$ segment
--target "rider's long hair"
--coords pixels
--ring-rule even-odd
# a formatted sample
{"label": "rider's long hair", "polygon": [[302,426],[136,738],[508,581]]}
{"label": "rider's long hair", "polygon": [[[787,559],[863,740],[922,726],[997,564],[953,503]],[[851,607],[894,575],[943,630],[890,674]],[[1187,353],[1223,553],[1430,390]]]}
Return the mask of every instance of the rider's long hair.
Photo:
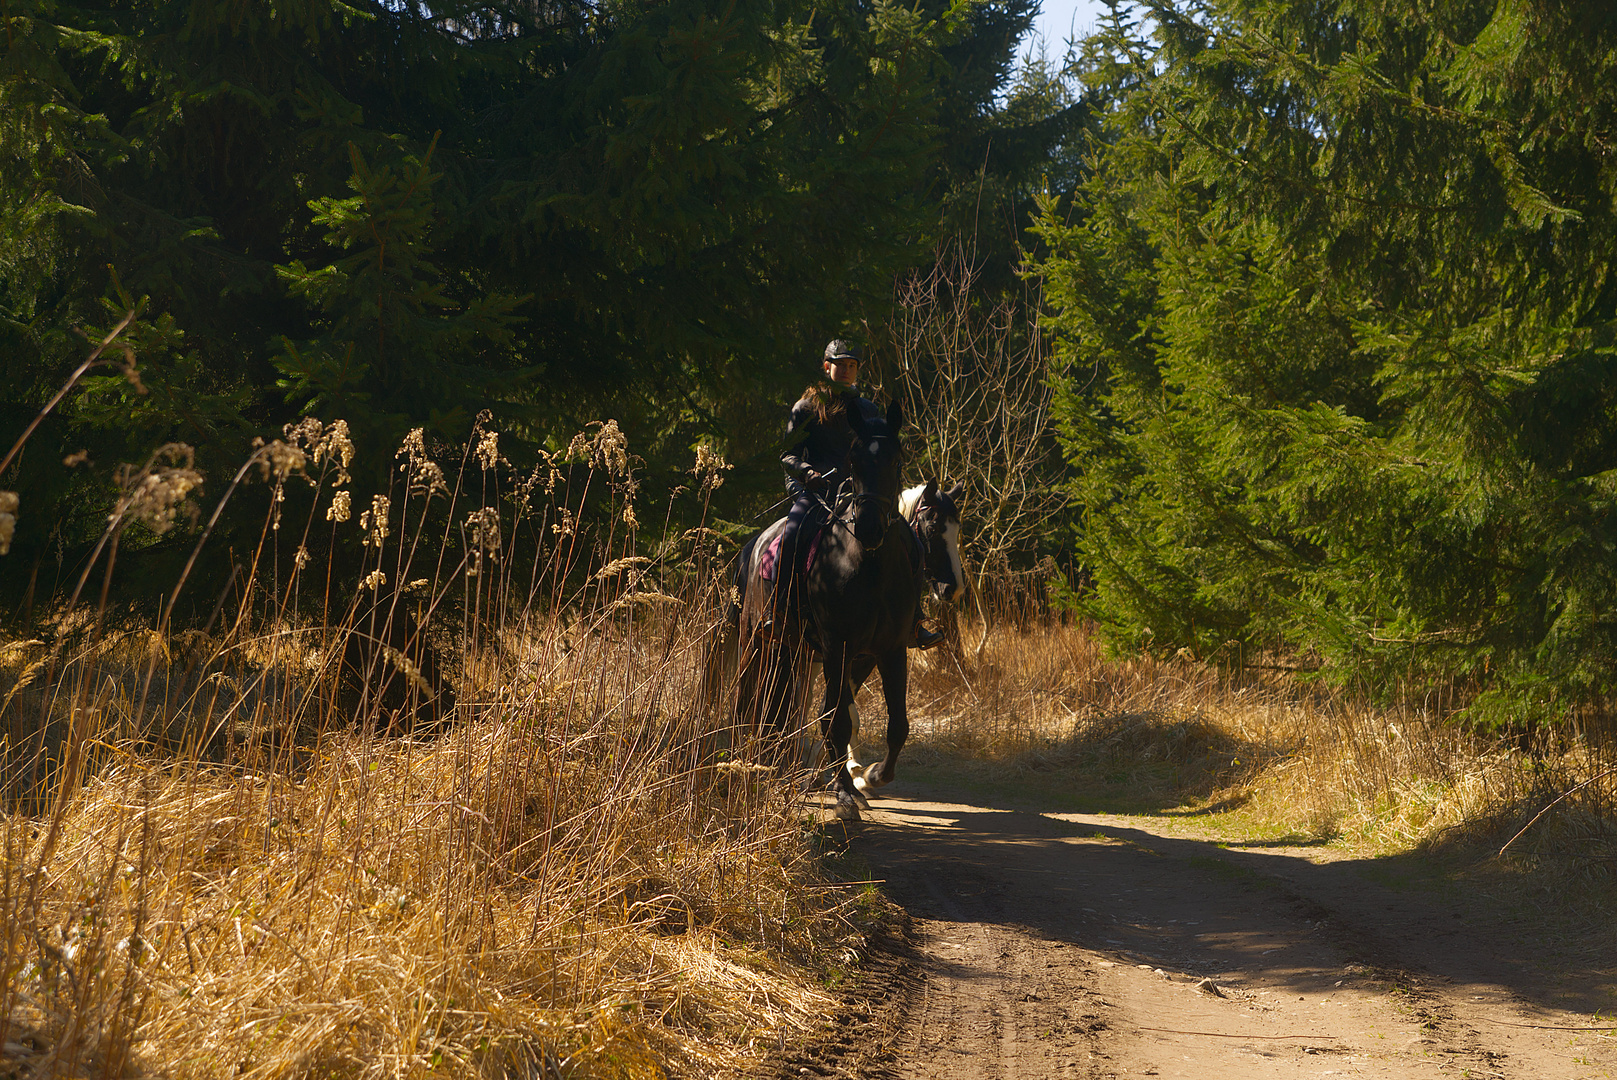
{"label": "rider's long hair", "polygon": [[802,396],[804,400],[810,403],[818,423],[823,424],[832,423],[840,415],[844,414],[844,397],[848,390],[842,385],[829,380],[819,380],[805,388]]}

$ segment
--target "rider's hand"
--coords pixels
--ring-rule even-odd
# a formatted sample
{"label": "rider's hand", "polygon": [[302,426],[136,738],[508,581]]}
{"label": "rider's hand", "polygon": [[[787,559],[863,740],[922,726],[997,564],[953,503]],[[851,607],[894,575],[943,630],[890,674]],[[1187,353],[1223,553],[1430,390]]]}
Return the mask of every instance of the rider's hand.
{"label": "rider's hand", "polygon": [[811,469],[807,473],[803,481],[804,487],[811,491],[825,491],[830,485],[830,480],[828,476]]}

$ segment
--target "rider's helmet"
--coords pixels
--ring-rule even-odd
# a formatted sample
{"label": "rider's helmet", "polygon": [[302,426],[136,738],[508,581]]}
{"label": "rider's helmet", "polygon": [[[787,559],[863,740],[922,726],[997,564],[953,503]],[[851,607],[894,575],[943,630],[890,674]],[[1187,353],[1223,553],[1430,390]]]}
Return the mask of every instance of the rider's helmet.
{"label": "rider's helmet", "polygon": [[842,339],[834,339],[825,347],[824,361],[838,361],[850,359],[856,361],[862,361],[862,354],[859,347]]}

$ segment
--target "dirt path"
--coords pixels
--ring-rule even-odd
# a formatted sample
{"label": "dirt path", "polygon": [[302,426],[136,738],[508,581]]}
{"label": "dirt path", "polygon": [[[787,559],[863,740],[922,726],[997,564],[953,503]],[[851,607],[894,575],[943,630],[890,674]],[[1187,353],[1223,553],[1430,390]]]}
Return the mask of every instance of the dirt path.
{"label": "dirt path", "polygon": [[798,1059],[790,1073],[931,1080],[1134,1077],[1255,1078],[1315,1076],[1572,1078],[1617,1076],[1617,1040],[1595,1031],[1550,1030],[1591,1025],[1617,1008],[1614,966],[1546,945],[1530,922],[1512,922],[1458,891],[1403,887],[1381,862],[1336,858],[1323,848],[1234,849],[1173,835],[1166,819],[1038,813],[938,801],[947,795],[912,783],[881,799],[849,841],[916,921],[905,989],[874,1011],[886,1014],[880,1052],[834,1062]]}

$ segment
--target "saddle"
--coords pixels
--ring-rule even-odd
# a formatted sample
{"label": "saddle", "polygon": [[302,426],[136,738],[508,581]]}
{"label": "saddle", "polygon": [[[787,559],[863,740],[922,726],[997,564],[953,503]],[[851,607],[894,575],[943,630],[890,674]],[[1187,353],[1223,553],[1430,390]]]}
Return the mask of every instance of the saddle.
{"label": "saddle", "polygon": [[[779,566],[781,549],[784,538],[784,530],[773,537],[759,559],[759,575],[763,580],[776,581]],[[812,531],[799,540],[799,549],[802,553],[802,563],[798,570],[805,574],[812,565],[817,554],[818,545],[825,526],[824,523],[812,526]]]}
{"label": "saddle", "polygon": [[[765,580],[774,581],[777,577],[784,531],[773,537],[759,559],[759,576]],[[812,532],[806,536],[807,544],[800,543],[800,549],[803,553],[802,563],[798,570],[805,575],[814,562],[821,537],[829,521],[812,527]],[[912,562],[918,572],[924,564],[928,545],[923,535],[907,520],[899,518],[909,528],[917,543],[912,555]]]}

